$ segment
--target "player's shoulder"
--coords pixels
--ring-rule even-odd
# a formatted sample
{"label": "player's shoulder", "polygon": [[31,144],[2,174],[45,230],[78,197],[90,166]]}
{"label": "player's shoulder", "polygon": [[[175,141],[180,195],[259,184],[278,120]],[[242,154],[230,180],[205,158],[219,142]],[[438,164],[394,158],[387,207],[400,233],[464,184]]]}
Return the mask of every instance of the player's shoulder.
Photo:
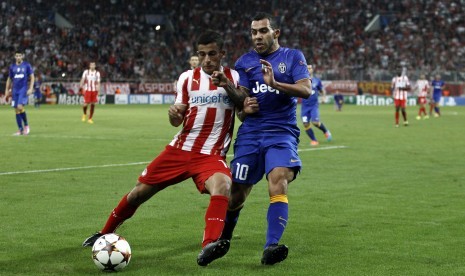
{"label": "player's shoulder", "polygon": [[254,64],[259,63],[259,61],[258,54],[253,50],[252,50],[248,52],[239,57],[239,58],[236,62],[235,67],[238,68],[250,66],[250,64]]}

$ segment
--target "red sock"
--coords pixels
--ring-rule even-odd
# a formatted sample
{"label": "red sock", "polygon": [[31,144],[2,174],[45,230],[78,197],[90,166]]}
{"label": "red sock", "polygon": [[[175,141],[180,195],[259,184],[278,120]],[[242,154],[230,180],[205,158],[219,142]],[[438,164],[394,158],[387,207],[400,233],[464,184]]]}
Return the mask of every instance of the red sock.
{"label": "red sock", "polygon": [[226,214],[228,205],[228,197],[220,195],[215,196],[211,196],[209,205],[205,215],[205,222],[206,224],[203,237],[202,247],[204,247],[208,244],[219,239],[224,227]]}
{"label": "red sock", "polygon": [[92,119],[94,112],[94,108],[95,106],[96,105],[92,104],[90,106],[90,112],[89,119]]}
{"label": "red sock", "polygon": [[129,204],[127,200],[127,193],[121,200],[118,205],[112,212],[107,221],[104,227],[100,232],[103,234],[112,233],[114,233],[117,228],[126,220],[130,218],[136,211],[138,207],[139,206],[134,206]]}
{"label": "red sock", "polygon": [[83,109],[84,116],[85,115],[87,114],[87,106],[84,106]]}
{"label": "red sock", "polygon": [[396,112],[395,115],[395,121],[397,125],[399,122],[399,112]]}
{"label": "red sock", "polygon": [[420,110],[421,113],[419,114],[423,113],[422,114],[426,115],[426,111],[425,107],[422,107]]}

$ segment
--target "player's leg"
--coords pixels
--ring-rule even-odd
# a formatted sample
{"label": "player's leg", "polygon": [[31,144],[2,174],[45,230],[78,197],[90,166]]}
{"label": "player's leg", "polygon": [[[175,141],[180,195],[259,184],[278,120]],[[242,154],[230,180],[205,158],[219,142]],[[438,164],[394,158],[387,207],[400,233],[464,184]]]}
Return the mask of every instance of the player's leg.
{"label": "player's leg", "polygon": [[407,114],[406,109],[406,100],[402,100],[401,103],[401,111],[404,123],[404,126],[408,126]]}
{"label": "player's leg", "polygon": [[434,107],[435,114],[434,115],[435,117],[439,117],[440,115],[440,109],[439,107],[440,97],[437,97],[434,102],[435,102]]}
{"label": "player's leg", "polygon": [[240,213],[248,196],[252,189],[253,185],[262,179],[264,174],[264,159],[263,152],[261,149],[262,145],[260,137],[243,135],[237,138],[234,147],[235,153],[235,157],[231,162],[231,169],[232,179],[231,194],[228,205],[228,210],[226,215],[225,224],[221,237],[221,239],[232,240],[233,232],[237,224]]}
{"label": "player's leg", "polygon": [[311,122],[312,124],[323,132],[328,142],[332,140],[332,136],[330,132],[326,127],[321,121],[320,119],[319,106],[315,106],[311,111]]}
{"label": "player's leg", "polygon": [[149,199],[158,192],[170,185],[178,183],[190,177],[189,173],[186,170],[186,164],[189,159],[182,155],[184,151],[176,150],[167,147],[161,154],[150,163],[139,177],[138,182],[132,190],[121,199],[108,218],[102,230],[89,237],[83,242],[82,246],[92,246],[95,241],[103,234],[112,233],[126,220],[132,217],[132,216],[140,205]]}
{"label": "player's leg", "polygon": [[81,116],[81,121],[84,122],[86,121],[87,117],[87,113],[88,103],[85,101],[82,107],[83,113],[82,118]]}
{"label": "player's leg", "polygon": [[[197,258],[197,263],[202,266],[206,266],[213,261],[224,256],[228,252],[230,244],[229,240],[221,240],[220,237],[224,227],[226,214],[228,205],[228,200],[230,195],[231,177],[229,169],[224,162],[224,172],[219,171],[210,176],[205,182],[205,189],[211,194],[209,205],[205,214],[205,226],[202,244],[202,249]],[[213,160],[209,164],[216,163]]]}
{"label": "player's leg", "polygon": [[17,108],[19,112],[20,116],[21,119],[24,125],[24,129],[23,133],[24,135],[28,135],[30,131],[27,116],[25,109],[25,107],[28,103],[28,96],[26,92],[24,92],[20,97],[18,100],[18,104]]}
{"label": "player's leg", "polygon": [[310,124],[311,116],[311,109],[307,108],[302,108],[302,120],[305,131],[307,135],[310,139],[310,144],[313,146],[319,145],[315,135],[313,130],[311,127],[311,122]]}
{"label": "player's leg", "polygon": [[395,126],[398,127],[399,125],[399,115],[400,107],[399,100],[396,99],[395,102]]}
{"label": "player's leg", "polygon": [[82,246],[92,246],[99,237],[105,234],[114,233],[119,226],[125,221],[133,216],[133,215],[141,204],[147,200],[160,190],[161,190],[159,186],[148,185],[139,182],[128,194],[124,195],[118,204],[113,210],[107,220],[103,228],[98,232],[94,234],[88,238],[83,242]]}
{"label": "player's leg", "polygon": [[267,214],[267,222],[268,224],[266,236],[266,242],[264,249],[262,260],[261,259],[262,264],[271,265],[282,261],[287,258],[288,249],[286,245],[279,245],[279,242],[287,225],[288,217],[288,199],[287,194],[288,184],[294,177],[294,171],[289,168],[279,167],[272,170],[268,175],[269,190],[270,202]]}
{"label": "player's leg", "polygon": [[270,201],[267,214],[267,222],[268,224],[266,238],[262,260],[262,264],[271,265],[282,261],[287,258],[288,249],[286,245],[279,243],[287,225],[288,217],[288,198],[287,196],[289,183],[293,181],[301,167],[301,162],[297,152],[297,143],[288,135],[281,138],[282,142],[274,142],[278,146],[269,148],[266,154],[266,168]]}
{"label": "player's leg", "polygon": [[93,117],[95,106],[94,102],[93,104],[92,102],[90,105],[90,112],[89,116],[88,123],[92,124],[93,122]]}
{"label": "player's leg", "polygon": [[228,210],[226,216],[225,225],[221,237],[221,239],[231,240],[233,236],[233,232],[237,224],[238,219],[245,202],[253,187],[253,185],[249,185],[237,183],[233,183],[231,189],[231,194],[230,199],[228,205]]}
{"label": "player's leg", "polygon": [[15,114],[16,122],[18,127],[18,131],[13,135],[23,135],[24,131],[21,114],[21,112],[19,108],[15,108]]}

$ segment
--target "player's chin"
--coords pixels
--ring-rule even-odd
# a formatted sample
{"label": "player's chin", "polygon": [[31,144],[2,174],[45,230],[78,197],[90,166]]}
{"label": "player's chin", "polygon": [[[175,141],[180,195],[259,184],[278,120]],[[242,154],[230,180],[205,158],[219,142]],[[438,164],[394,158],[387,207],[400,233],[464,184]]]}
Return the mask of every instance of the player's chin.
{"label": "player's chin", "polygon": [[203,69],[202,70],[206,73],[210,75],[215,71],[216,71],[217,68],[213,66],[205,66],[201,68]]}

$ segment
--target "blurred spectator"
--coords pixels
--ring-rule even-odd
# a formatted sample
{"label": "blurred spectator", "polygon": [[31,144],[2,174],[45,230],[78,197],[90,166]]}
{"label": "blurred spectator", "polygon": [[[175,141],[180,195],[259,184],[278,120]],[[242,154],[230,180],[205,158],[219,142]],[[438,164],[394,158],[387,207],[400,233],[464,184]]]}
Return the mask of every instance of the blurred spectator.
{"label": "blurred spectator", "polygon": [[[100,71],[104,80],[173,81],[184,69],[184,63],[194,52],[194,35],[196,30],[211,26],[209,22],[222,22],[215,28],[225,34],[226,50],[225,65],[233,66],[238,57],[249,49],[250,44],[248,30],[249,18],[257,11],[265,8],[259,1],[219,1],[211,2],[203,0],[144,1],[114,0],[108,1],[90,0],[86,1],[70,0],[56,1],[0,0],[0,81],[5,79],[5,63],[9,58],[8,53],[19,45],[27,49],[26,57],[43,75],[43,81],[60,77],[64,72],[72,79],[78,80],[90,59],[101,65]],[[315,0],[310,4],[303,0],[274,1],[263,10],[279,17],[285,33],[281,42],[283,46],[301,48],[309,63],[315,64],[327,79],[333,76],[342,79],[353,77],[369,79],[389,78],[399,64],[413,65],[420,70],[428,72],[463,71],[465,63],[465,11],[462,4],[456,1],[386,1],[372,0],[350,1],[331,1]],[[69,29],[58,28],[55,24],[55,10],[72,23],[73,27]],[[365,28],[377,14],[381,15],[381,30],[365,33]],[[160,15],[163,22],[159,29],[145,19],[150,15]]]}

